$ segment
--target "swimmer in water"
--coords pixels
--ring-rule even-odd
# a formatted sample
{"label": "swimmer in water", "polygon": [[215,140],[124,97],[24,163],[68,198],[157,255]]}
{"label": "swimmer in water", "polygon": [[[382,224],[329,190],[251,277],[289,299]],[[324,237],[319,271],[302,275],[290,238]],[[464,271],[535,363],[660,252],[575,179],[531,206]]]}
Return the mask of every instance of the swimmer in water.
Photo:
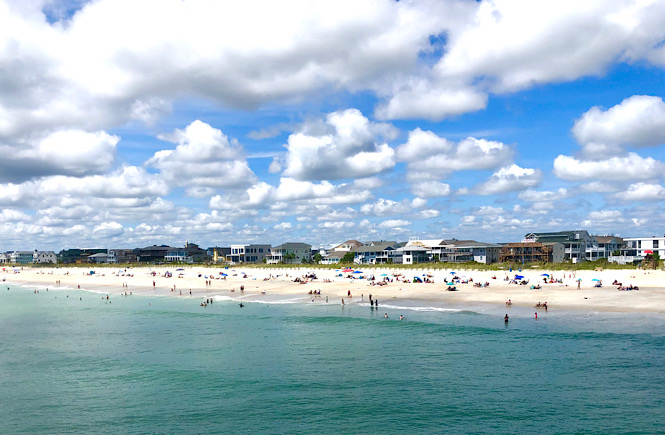
{"label": "swimmer in water", "polygon": [[241,303],[239,304],[240,308],[243,308],[245,306],[243,305],[245,304]]}
{"label": "swimmer in water", "polygon": [[509,322],[509,317],[507,313],[504,318],[504,322],[507,323]]}
{"label": "swimmer in water", "polygon": [[384,319],[385,317],[387,320],[388,316],[386,312],[384,315]]}

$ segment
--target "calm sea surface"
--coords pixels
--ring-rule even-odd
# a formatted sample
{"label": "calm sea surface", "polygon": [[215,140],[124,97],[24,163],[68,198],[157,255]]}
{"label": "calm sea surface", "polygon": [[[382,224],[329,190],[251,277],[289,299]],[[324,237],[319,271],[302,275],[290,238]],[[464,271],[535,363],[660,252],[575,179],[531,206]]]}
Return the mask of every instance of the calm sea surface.
{"label": "calm sea surface", "polygon": [[665,427],[665,318],[654,316],[548,312],[533,320],[533,310],[512,310],[509,326],[503,324],[503,311],[429,308],[415,302],[401,301],[399,308],[388,301],[376,311],[357,303],[343,307],[320,300],[293,304],[250,302],[242,309],[236,302],[219,300],[205,308],[199,306],[200,299],[171,297],[112,296],[110,305],[100,294],[69,290],[40,290],[0,287],[0,433],[405,433],[495,432],[508,433],[621,433],[662,433]]}

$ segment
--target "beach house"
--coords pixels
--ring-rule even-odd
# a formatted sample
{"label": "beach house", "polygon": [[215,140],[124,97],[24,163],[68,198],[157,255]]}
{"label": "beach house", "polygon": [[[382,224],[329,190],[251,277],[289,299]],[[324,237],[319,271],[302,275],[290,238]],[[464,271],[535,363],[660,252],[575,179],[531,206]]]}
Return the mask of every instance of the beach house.
{"label": "beach house", "polygon": [[595,237],[591,235],[585,230],[575,230],[573,231],[547,232],[541,233],[529,233],[525,235],[523,242],[530,243],[536,242],[545,243],[560,243],[564,245],[564,260],[569,260],[574,263],[587,260],[600,258],[599,255],[603,252],[598,247],[598,243]]}
{"label": "beach house", "polygon": [[235,244],[230,246],[231,251],[227,258],[231,263],[262,263],[266,257],[270,252],[271,245],[267,244]]}
{"label": "beach house", "polygon": [[397,257],[395,250],[405,245],[405,243],[400,244],[395,241],[371,241],[352,250],[354,254],[354,263],[359,264],[380,264],[395,263],[401,260]]}
{"label": "beach house", "polygon": [[35,250],[33,254],[33,263],[40,264],[48,263],[53,264],[57,263],[57,257],[54,251],[39,251]]}
{"label": "beach house", "polygon": [[653,236],[649,237],[632,237],[622,238],[625,244],[620,250],[620,255],[616,256],[611,256],[608,260],[621,264],[628,264],[643,261],[648,255],[652,256],[656,255],[661,259],[665,259],[665,235],[662,237]]}
{"label": "beach house", "polygon": [[282,263],[291,264],[298,264],[311,262],[312,258],[312,246],[305,243],[289,242],[270,248],[270,252],[266,259],[266,264],[278,264]]}

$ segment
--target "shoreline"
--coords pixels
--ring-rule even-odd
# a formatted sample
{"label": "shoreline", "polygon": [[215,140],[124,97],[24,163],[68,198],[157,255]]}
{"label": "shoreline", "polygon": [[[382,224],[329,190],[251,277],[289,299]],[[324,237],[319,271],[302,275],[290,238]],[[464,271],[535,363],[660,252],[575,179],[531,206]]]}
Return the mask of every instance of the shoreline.
{"label": "shoreline", "polygon": [[[505,302],[510,299],[515,309],[534,308],[538,302],[547,302],[549,311],[558,310],[585,312],[601,312],[665,314],[665,272],[659,270],[647,271],[633,269],[594,271],[548,271],[544,269],[519,272],[528,281],[527,285],[512,284],[504,278],[515,273],[492,271],[462,271],[453,274],[453,269],[432,271],[427,269],[396,270],[394,275],[388,267],[361,274],[365,279],[353,279],[354,274],[331,270],[314,270],[318,278],[304,283],[293,281],[304,276],[313,269],[305,267],[296,269],[246,268],[223,269],[192,266],[186,269],[163,267],[141,267],[122,269],[104,268],[74,268],[41,266],[37,267],[25,267],[17,274],[10,267],[0,273],[3,282],[29,287],[39,286],[56,289],[77,289],[112,295],[121,295],[125,292],[145,296],[190,297],[197,300],[218,296],[240,301],[248,298],[269,303],[277,297],[311,304],[310,297],[318,303],[340,304],[343,298],[346,304],[368,303],[370,294],[379,301],[378,305],[412,300],[443,308],[464,310],[469,306],[486,306],[493,310],[507,308]],[[615,280],[625,285],[639,286],[639,290],[620,291],[610,284]],[[450,280],[454,275],[463,278],[454,286],[458,291],[450,291],[444,280]],[[384,279],[393,280],[385,285],[371,285],[367,278],[374,273],[376,282]],[[434,283],[413,283],[413,276],[429,278]],[[561,282],[544,283],[545,273]],[[309,290],[322,292],[319,298],[308,294]],[[489,287],[475,287],[473,283],[488,283]],[[603,282],[602,288],[593,287],[598,282]],[[538,283],[542,289],[530,289]],[[167,271],[171,272],[171,277],[164,276]],[[582,280],[577,290],[577,279]]]}

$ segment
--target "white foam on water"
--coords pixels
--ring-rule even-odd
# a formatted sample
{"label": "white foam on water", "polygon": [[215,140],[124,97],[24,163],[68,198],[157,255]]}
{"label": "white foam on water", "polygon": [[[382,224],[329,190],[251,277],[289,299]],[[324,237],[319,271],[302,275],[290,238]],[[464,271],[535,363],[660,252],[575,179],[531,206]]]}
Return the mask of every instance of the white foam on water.
{"label": "white foam on water", "polygon": [[[380,304],[378,308],[379,309],[383,308],[401,310],[407,310],[421,312],[457,312],[468,311],[468,310],[448,308],[428,306],[404,306],[389,304]],[[363,305],[369,306],[369,304],[360,304]]]}

